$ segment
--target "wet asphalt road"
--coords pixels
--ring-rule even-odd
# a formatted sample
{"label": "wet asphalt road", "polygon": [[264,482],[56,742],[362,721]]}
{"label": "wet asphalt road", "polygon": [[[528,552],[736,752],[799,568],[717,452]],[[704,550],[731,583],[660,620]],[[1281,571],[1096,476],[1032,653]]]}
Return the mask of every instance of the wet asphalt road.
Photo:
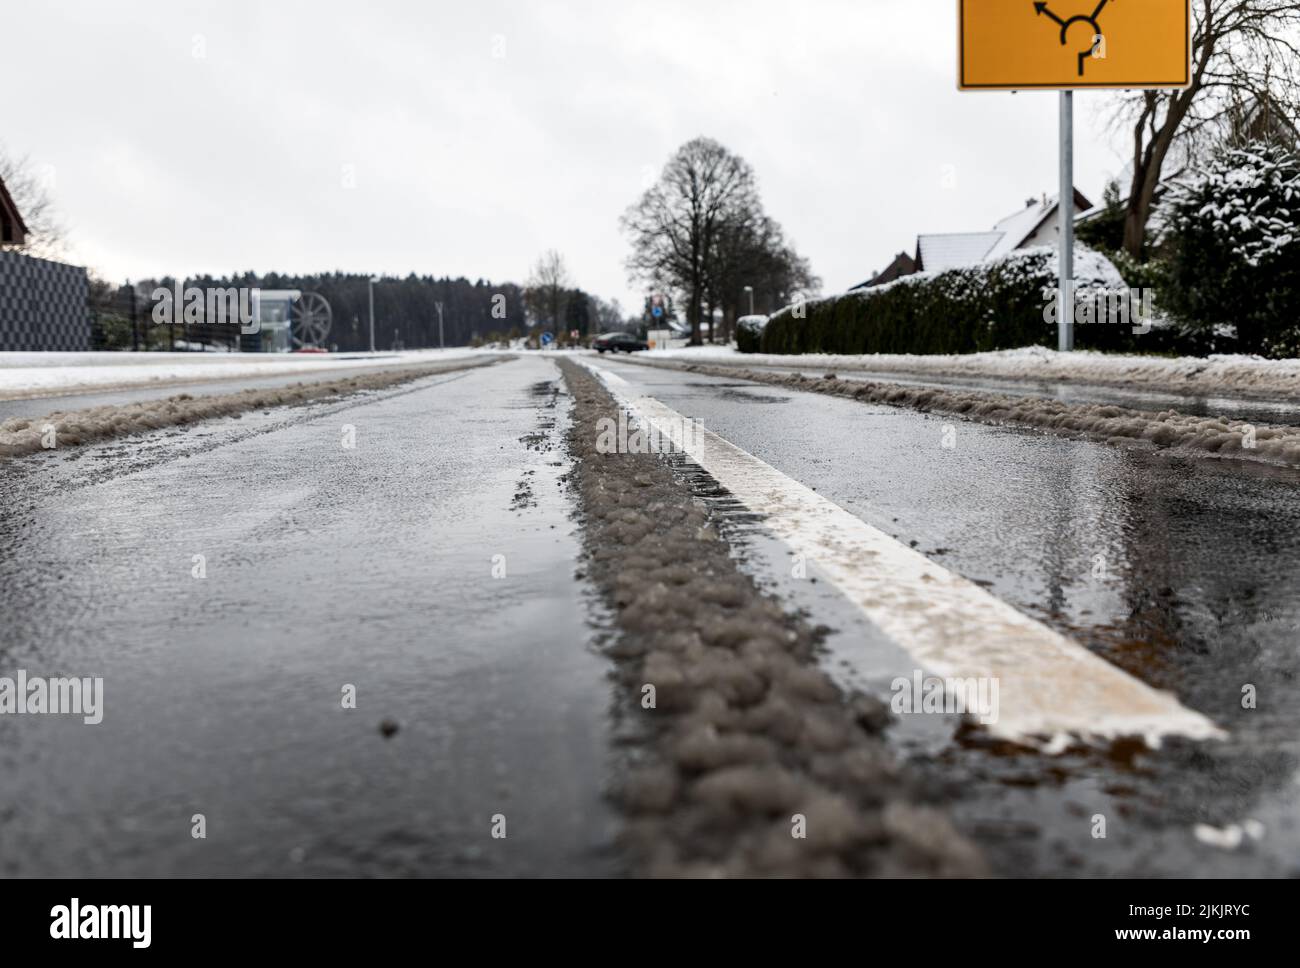
{"label": "wet asphalt road", "polygon": [[[2,469],[5,493],[0,520],[0,674],[103,676],[105,717],[97,727],[63,716],[0,716],[0,874],[13,875],[458,875],[611,873],[611,821],[601,794],[607,751],[605,665],[589,648],[588,606],[572,576],[577,543],[559,478],[565,400],[554,393],[559,371],[535,357],[443,376],[334,403],[282,409],[70,452],[35,455]],[[191,837],[195,814],[205,815],[207,839]],[[342,708],[347,685],[355,686],[356,709]],[[355,427],[355,450],[341,446],[346,426]],[[194,578],[195,555],[204,555],[206,578]],[[497,815],[505,818],[505,839],[491,836]],[[400,727],[390,739],[379,732],[385,719]]]}
{"label": "wet asphalt road", "polygon": [[[1169,743],[1158,752],[1080,752],[1056,758],[989,748],[919,715],[901,723],[896,735],[914,762],[954,785],[956,818],[1008,874],[1300,875],[1300,712],[1293,695],[1300,661],[1300,474],[1209,459],[1172,458],[1033,432],[991,427],[819,395],[601,359],[602,366],[854,513],[1159,688],[1169,690],[1231,732],[1223,744]],[[912,666],[825,586],[789,580],[789,558],[741,515],[737,530],[749,537],[753,570],[789,601],[836,629],[827,661],[886,697],[892,676],[910,674]],[[1230,851],[1204,845],[1192,833],[1198,822],[1221,828],[1248,820],[1264,824],[1265,838]],[[1257,709],[1242,709],[1243,687],[1257,692]],[[955,427],[955,449],[942,447],[944,426]],[[1092,837],[1098,815],[1108,821],[1105,840]]]}
{"label": "wet asphalt road", "polygon": [[[559,444],[567,406],[554,365],[537,356],[336,402],[280,409],[9,463],[0,472],[0,674],[104,676],[104,723],[54,716],[0,716],[0,875],[307,874],[616,874],[612,819],[601,795],[611,753],[607,664],[592,651],[597,609],[573,568],[578,549]],[[1075,751],[1059,758],[990,747],[946,717],[905,717],[893,731],[899,752],[950,790],[954,817],[1005,874],[1270,875],[1300,874],[1300,709],[1291,698],[1300,664],[1300,475],[1264,467],[1166,456],[955,421],[955,449],[942,448],[944,419],[852,401],[605,360],[602,365],[865,519],[1214,719],[1231,733],[1223,744],[1168,743],[1161,751]],[[780,596],[834,629],[825,659],[842,680],[880,693],[913,666],[826,583],[791,580],[788,555],[742,512],[730,525],[751,573]],[[1191,828],[1250,820],[1262,823],[1265,838],[1230,851],[1198,843]],[[1257,689],[1258,709],[1241,708],[1243,685]],[[206,817],[207,839],[190,837],[194,814]],[[346,684],[356,686],[357,709],[340,708]],[[507,839],[490,836],[495,814],[506,817]],[[345,425],[356,428],[355,450],[340,445]],[[195,554],[205,555],[206,579],[192,577]],[[1098,815],[1107,821],[1106,839],[1092,837]],[[386,740],[378,728],[386,719],[400,728]]]}

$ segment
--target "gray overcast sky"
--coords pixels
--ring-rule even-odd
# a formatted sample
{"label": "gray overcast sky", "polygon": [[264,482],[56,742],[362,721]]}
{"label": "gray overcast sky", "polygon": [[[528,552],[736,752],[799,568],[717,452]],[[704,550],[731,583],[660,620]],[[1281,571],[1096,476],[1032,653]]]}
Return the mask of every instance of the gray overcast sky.
{"label": "gray overcast sky", "polygon": [[[1056,94],[957,93],[954,0],[806,0],[779,2],[604,0],[366,2],[7,0],[3,16],[7,58],[0,98],[0,142],[46,168],[78,259],[113,279],[237,270],[411,272],[522,281],[541,249],[559,248],[582,287],[634,309],[641,299],[626,277],[618,217],[682,142],[701,134],[716,138],[755,166],[766,206],[833,291],[856,283],[913,243],[917,231],[985,230],[1032,195],[1056,190]],[[1122,145],[1103,124],[1108,94],[1077,94],[1078,186],[1096,201],[1108,176],[1123,169]]]}

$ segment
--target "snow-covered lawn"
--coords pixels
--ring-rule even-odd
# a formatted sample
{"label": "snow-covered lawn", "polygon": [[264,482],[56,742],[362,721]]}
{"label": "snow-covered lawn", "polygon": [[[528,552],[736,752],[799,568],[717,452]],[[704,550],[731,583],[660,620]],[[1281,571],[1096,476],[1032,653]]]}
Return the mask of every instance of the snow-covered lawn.
{"label": "snow-covered lawn", "polygon": [[807,354],[803,355],[739,354],[734,348],[702,347],[691,349],[655,351],[643,355],[645,359],[754,366],[776,366],[829,371],[850,370],[932,376],[998,378],[1022,381],[1061,381],[1138,388],[1276,398],[1300,398],[1300,360],[1268,360],[1247,356],[1160,358],[1081,351],[1066,354],[1040,347],[956,356]]}
{"label": "snow-covered lawn", "polygon": [[80,353],[37,352],[0,352],[0,398],[49,395],[97,389],[240,378],[251,378],[301,374],[308,378],[323,378],[343,369],[397,366],[454,359],[481,352],[465,348],[410,351],[393,354],[306,354],[300,355],[258,354],[88,352]]}

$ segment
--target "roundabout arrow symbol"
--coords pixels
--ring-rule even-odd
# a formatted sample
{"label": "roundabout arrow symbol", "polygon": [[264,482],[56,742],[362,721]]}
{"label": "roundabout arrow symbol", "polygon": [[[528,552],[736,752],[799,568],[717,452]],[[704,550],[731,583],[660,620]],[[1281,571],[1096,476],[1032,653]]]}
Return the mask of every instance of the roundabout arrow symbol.
{"label": "roundabout arrow symbol", "polygon": [[1062,47],[1068,43],[1068,31],[1070,26],[1076,23],[1086,23],[1091,26],[1093,33],[1093,42],[1088,49],[1078,54],[1078,72],[1080,77],[1084,76],[1085,61],[1095,51],[1097,39],[1103,35],[1098,19],[1110,0],[1101,0],[1091,15],[1077,15],[1065,20],[1051,10],[1046,0],[1039,0],[1033,4],[1037,15],[1047,17],[1060,26],[1060,38]]}

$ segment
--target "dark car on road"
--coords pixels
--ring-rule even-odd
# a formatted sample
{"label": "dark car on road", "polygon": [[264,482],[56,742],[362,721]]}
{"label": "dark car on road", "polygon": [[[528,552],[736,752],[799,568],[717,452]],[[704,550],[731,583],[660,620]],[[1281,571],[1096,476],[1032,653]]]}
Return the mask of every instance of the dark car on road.
{"label": "dark car on road", "polygon": [[648,343],[630,334],[624,333],[606,333],[596,338],[592,345],[599,353],[624,351],[628,353],[649,350]]}

